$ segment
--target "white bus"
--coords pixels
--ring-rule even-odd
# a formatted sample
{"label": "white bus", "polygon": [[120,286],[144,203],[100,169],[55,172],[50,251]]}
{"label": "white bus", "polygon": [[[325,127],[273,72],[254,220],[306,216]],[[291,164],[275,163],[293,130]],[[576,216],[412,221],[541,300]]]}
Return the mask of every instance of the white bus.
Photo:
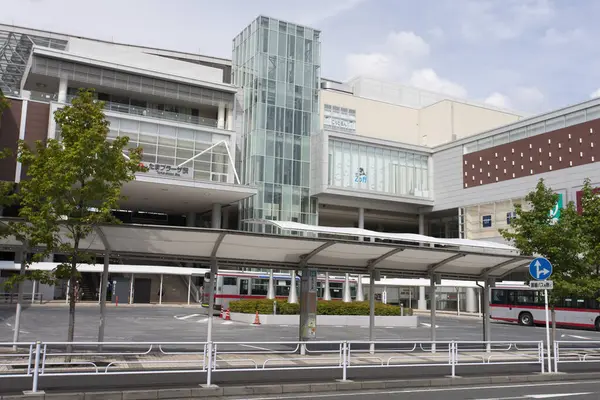
{"label": "white bus", "polygon": [[[544,292],[524,287],[504,287],[491,289],[490,304],[490,319],[509,322],[516,322],[521,325],[531,326],[545,324]],[[558,300],[555,306],[557,326],[580,328],[591,328],[600,331],[600,305],[597,300],[575,296],[569,296]]]}

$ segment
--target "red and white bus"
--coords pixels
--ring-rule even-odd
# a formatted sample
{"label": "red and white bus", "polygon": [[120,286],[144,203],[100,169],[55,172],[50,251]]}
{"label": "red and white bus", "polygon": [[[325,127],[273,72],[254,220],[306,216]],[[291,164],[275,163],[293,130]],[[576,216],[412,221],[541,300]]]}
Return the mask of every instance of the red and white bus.
{"label": "red and white bus", "polygon": [[[265,272],[219,271],[217,275],[215,291],[215,309],[227,308],[230,301],[245,299],[265,299],[268,291],[269,275]],[[276,299],[287,299],[290,291],[291,283],[290,273],[275,273],[273,277]],[[330,276],[329,283],[330,291],[332,300],[342,299],[344,278],[335,276]],[[210,272],[205,272],[201,301],[203,307],[208,307],[209,299],[209,286]],[[322,299],[325,285],[325,278],[319,275],[317,285],[317,296]],[[350,278],[350,285],[351,297],[355,299],[356,293],[356,278]],[[297,292],[299,296],[300,291],[299,284],[300,278],[296,277]]]}
{"label": "red and white bus", "polygon": [[[524,287],[503,287],[491,289],[490,304],[490,318],[494,320],[520,323],[520,325],[533,326],[537,324],[545,324],[544,292]],[[555,306],[557,326],[580,328],[592,328],[600,331],[600,305],[597,300],[575,296],[570,296],[558,300]]]}

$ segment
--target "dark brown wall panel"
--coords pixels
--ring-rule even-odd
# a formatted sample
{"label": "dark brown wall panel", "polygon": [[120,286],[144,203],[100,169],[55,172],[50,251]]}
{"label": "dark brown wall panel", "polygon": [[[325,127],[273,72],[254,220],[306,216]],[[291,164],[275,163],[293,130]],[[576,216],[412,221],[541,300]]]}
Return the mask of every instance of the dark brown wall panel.
{"label": "dark brown wall panel", "polygon": [[16,158],[17,142],[19,138],[20,123],[21,117],[22,101],[10,99],[10,108],[5,110],[0,118],[0,149],[11,149],[13,156],[4,159],[0,159],[0,181],[10,181],[14,182],[16,166]]}
{"label": "dark brown wall panel", "polygon": [[463,187],[474,187],[523,177],[592,163],[600,161],[600,119],[598,119],[546,133],[464,155],[463,160]]}
{"label": "dark brown wall panel", "polygon": [[[33,149],[34,148],[36,141],[46,141],[48,133],[48,128],[50,108],[50,104],[29,101],[28,103],[26,121],[24,141]],[[25,179],[26,175],[26,168],[23,168],[21,172],[21,179]]]}

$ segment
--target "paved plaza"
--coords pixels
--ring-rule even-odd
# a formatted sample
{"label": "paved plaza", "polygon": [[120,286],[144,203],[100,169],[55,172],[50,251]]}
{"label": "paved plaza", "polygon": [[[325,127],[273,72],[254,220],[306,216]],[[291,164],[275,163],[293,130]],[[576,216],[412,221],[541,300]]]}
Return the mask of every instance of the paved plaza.
{"label": "paved plaza", "polygon": [[[197,306],[120,306],[108,305],[107,310],[106,331],[105,340],[121,342],[174,341],[206,341],[208,317],[205,310]],[[34,305],[23,309],[20,340],[25,341],[65,341],[67,332],[68,310],[67,305]],[[290,325],[251,325],[215,318],[213,340],[225,342],[244,341],[263,341],[267,342],[294,341],[298,339],[298,327]],[[482,319],[474,317],[437,316],[437,341],[459,340],[464,341],[482,341]],[[76,310],[75,341],[97,341],[99,318],[99,306],[91,304],[80,304]],[[419,327],[409,328],[379,326],[375,328],[375,336],[377,340],[428,340],[430,333],[430,320],[428,316],[419,316]],[[503,341],[528,341],[545,339],[545,331],[543,327],[528,327],[502,323],[491,324],[492,340]],[[324,327],[318,327],[318,340],[368,340],[368,327]],[[2,305],[0,309],[0,337],[4,342],[12,340],[14,325],[14,305]],[[600,332],[565,329],[557,329],[557,338],[564,340],[600,340]]]}

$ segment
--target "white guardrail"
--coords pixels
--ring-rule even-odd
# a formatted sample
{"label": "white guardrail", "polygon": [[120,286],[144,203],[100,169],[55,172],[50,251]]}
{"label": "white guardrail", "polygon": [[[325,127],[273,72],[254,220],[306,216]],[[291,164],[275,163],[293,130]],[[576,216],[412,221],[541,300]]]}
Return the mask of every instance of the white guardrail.
{"label": "white guardrail", "polygon": [[[0,380],[13,377],[32,377],[32,392],[38,391],[38,379],[42,376],[63,376],[115,374],[189,373],[200,372],[206,373],[206,384],[211,385],[213,373],[221,371],[233,371],[327,369],[340,369],[343,381],[347,379],[347,370],[354,368],[379,368],[430,367],[447,368],[450,376],[456,376],[456,367],[522,364],[538,365],[541,372],[545,372],[544,361],[546,357],[543,341],[514,342],[510,341],[476,342],[460,341],[435,342],[421,341],[321,341],[302,342],[293,341],[289,342],[136,342],[72,342],[0,343]],[[566,356],[561,354],[560,362],[568,362]],[[600,342],[598,342],[597,355],[600,362]],[[554,349],[560,349],[561,343],[557,342]]]}

